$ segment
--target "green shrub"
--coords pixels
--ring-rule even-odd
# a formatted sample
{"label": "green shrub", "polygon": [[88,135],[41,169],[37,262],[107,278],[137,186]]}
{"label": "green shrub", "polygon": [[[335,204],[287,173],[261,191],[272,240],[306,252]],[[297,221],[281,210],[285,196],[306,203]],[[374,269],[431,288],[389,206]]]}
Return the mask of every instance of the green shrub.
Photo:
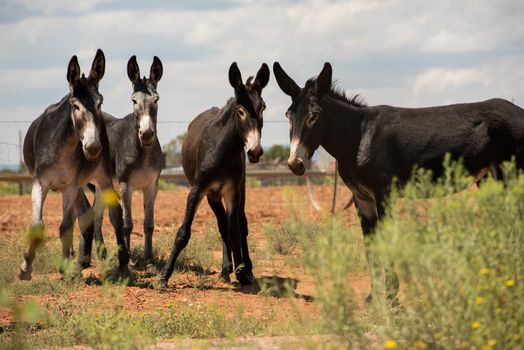
{"label": "green shrub", "polygon": [[[393,262],[400,277],[402,307],[399,311],[380,308],[377,320],[377,331],[382,339],[391,341],[385,345],[408,349],[419,348],[450,349],[520,349],[524,343],[524,177],[507,167],[505,184],[489,179],[483,183],[478,191],[466,191],[454,194],[473,180],[464,176],[461,166],[450,166],[447,171],[445,178],[436,185],[431,184],[427,173],[419,171],[412,182],[399,194],[394,194],[388,219],[383,222],[378,232],[374,247],[385,263]],[[448,195],[422,201],[418,200],[421,195]]]}
{"label": "green shrub", "polygon": [[206,273],[212,269],[215,263],[214,256],[214,251],[223,249],[222,248],[220,235],[217,228],[213,227],[214,228],[207,228],[201,233],[193,234],[188,244],[177,259],[177,268],[180,270],[194,270]]}
{"label": "green shrub", "polygon": [[[105,297],[82,304],[71,303],[66,295],[50,310],[49,315],[41,313],[33,302],[17,304],[16,310],[20,310],[20,320],[24,321],[23,328],[17,326],[16,330],[0,333],[0,348],[9,348],[16,349],[50,347],[70,347],[74,345],[86,345],[96,349],[143,349],[148,345],[163,339],[171,339],[179,337],[200,338],[233,337],[244,335],[258,335],[266,329],[271,320],[260,320],[249,315],[240,307],[233,311],[225,309],[218,305],[184,301],[170,303],[166,306],[150,313],[134,314],[124,310],[121,303],[125,286],[105,285]],[[0,293],[0,305],[5,305],[7,299]],[[108,305],[100,311],[101,302]],[[33,326],[38,322],[38,327]]]}
{"label": "green shrub", "polygon": [[263,230],[268,241],[268,244],[272,252],[281,255],[290,255],[296,252],[299,243],[298,232],[302,229],[300,228],[301,222],[296,218],[289,219],[286,219],[281,225],[267,224],[263,224]]}
{"label": "green shrub", "polygon": [[252,177],[246,177],[245,184],[247,189],[248,188],[258,188],[262,186],[262,181],[256,178]]}
{"label": "green shrub", "polygon": [[351,254],[354,254],[356,241],[340,217],[332,216],[326,216],[320,225],[311,223],[306,230],[302,230],[298,232],[304,254],[304,263],[307,271],[314,281],[316,288],[315,298],[320,309],[320,318],[321,326],[324,331],[357,339],[361,331],[361,324],[355,319],[355,312],[358,304],[349,279],[349,273],[357,269]]}
{"label": "green shrub", "polygon": [[158,184],[158,190],[162,191],[165,190],[173,190],[178,188],[178,187],[174,182],[170,182],[162,179],[159,179]]}

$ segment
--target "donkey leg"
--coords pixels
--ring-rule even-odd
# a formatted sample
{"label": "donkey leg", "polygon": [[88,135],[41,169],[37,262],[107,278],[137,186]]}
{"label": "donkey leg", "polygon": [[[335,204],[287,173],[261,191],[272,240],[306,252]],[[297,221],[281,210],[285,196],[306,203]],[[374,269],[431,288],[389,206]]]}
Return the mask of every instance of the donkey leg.
{"label": "donkey leg", "polygon": [[59,228],[60,237],[62,245],[62,261],[60,267],[60,273],[63,274],[66,272],[66,267],[70,259],[70,251],[73,240],[74,223],[77,215],[76,208],[76,201],[78,193],[78,188],[71,186],[62,191],[63,206],[63,217],[62,222]]}
{"label": "donkey leg", "polygon": [[121,182],[119,190],[122,205],[123,219],[123,229],[124,235],[126,242],[127,247],[130,254],[130,239],[133,228],[132,211],[132,201],[133,189],[129,183],[125,182]]}
{"label": "donkey leg", "polygon": [[241,239],[241,246],[242,254],[248,277],[253,280],[253,271],[252,273],[253,266],[249,254],[248,244],[247,240],[248,234],[248,223],[247,218],[245,212],[245,184],[242,184],[239,213],[239,219]]}
{"label": "donkey leg", "polygon": [[94,219],[93,223],[94,229],[94,239],[96,243],[96,247],[97,255],[99,260],[105,260],[107,256],[107,250],[105,246],[102,230],[104,213],[105,209],[105,205],[100,197],[102,192],[98,186],[95,191],[95,196],[93,205],[94,211]]}
{"label": "donkey leg", "polygon": [[[385,275],[386,297],[386,301],[390,306],[394,307],[399,305],[398,295],[399,291],[399,281],[395,271],[394,264],[391,260],[385,264],[384,269]],[[385,210],[384,195],[381,193],[376,195],[376,197],[378,220],[380,220],[385,217]]]}
{"label": "donkey leg", "polygon": [[355,204],[360,220],[364,236],[365,249],[366,257],[370,271],[371,283],[370,293],[366,298],[366,302],[371,302],[374,294],[380,294],[379,287],[382,283],[379,283],[381,274],[380,267],[380,260],[372,250],[370,246],[372,242],[374,229],[378,220],[378,215],[376,206],[373,201],[363,199],[355,194]]}
{"label": "donkey leg", "polygon": [[76,201],[76,205],[78,216],[78,222],[80,230],[78,264],[82,268],[86,268],[90,266],[92,246],[94,231],[94,212],[82,188],[79,188]]}
{"label": "donkey leg", "polygon": [[129,251],[125,241],[123,230],[123,225],[122,208],[119,201],[112,201],[108,203],[102,203],[100,196],[103,191],[114,191],[111,178],[107,176],[104,176],[98,180],[101,191],[97,191],[97,198],[95,202],[95,208],[102,208],[102,214],[104,206],[108,206],[109,215],[110,221],[114,229],[117,242],[118,252],[117,252],[119,264],[119,272],[121,277],[126,277],[128,274],[129,255]]}
{"label": "donkey leg", "polygon": [[397,274],[396,274],[394,265],[395,264],[391,263],[386,265],[385,270],[386,297],[386,301],[390,306],[394,307],[399,305],[398,295],[399,291],[399,282]]}
{"label": "donkey leg", "polygon": [[230,283],[230,275],[233,271],[233,267],[231,259],[231,250],[228,244],[228,223],[227,214],[221,201],[221,199],[214,197],[207,196],[208,202],[216,217],[219,230],[222,240],[223,255],[222,264],[222,269],[219,277],[223,282]]}
{"label": "donkey leg", "polygon": [[32,189],[32,222],[28,233],[29,237],[29,247],[23,252],[23,261],[20,266],[18,276],[22,280],[30,280],[32,272],[32,263],[34,259],[36,249],[43,239],[44,233],[44,226],[42,218],[43,206],[47,193],[47,188],[42,187],[39,181],[35,179]]}
{"label": "donkey leg", "polygon": [[242,254],[242,245],[239,221],[240,205],[240,193],[235,189],[226,193],[224,197],[225,199],[228,217],[228,244],[232,251],[235,268],[235,276],[241,285],[247,285],[252,283],[252,280],[247,277],[246,268]]}
{"label": "donkey leg", "polygon": [[203,198],[204,192],[199,188],[195,186],[191,188],[191,189],[188,195],[185,214],[182,224],[178,230],[172,251],[169,258],[160,275],[160,282],[166,285],[173,272],[175,263],[177,258],[181,252],[188,244],[191,234],[191,226],[197,209]]}
{"label": "donkey leg", "polygon": [[154,207],[157,195],[158,189],[158,185],[156,181],[147,188],[143,190],[144,206],[144,221],[143,225],[144,233],[144,256],[146,263],[151,264],[153,263],[153,248],[152,239],[154,228]]}

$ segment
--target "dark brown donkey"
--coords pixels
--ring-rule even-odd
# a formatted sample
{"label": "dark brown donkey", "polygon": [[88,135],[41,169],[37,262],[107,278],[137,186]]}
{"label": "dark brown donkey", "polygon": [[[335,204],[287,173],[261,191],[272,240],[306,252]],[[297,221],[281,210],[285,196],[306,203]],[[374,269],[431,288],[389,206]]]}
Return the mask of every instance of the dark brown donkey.
{"label": "dark brown donkey", "polygon": [[[72,57],[68,66],[67,75],[70,91],[59,103],[50,106],[31,124],[25,137],[23,150],[25,164],[29,172],[33,176],[32,199],[32,224],[30,230],[30,245],[24,253],[24,260],[20,266],[19,277],[26,280],[31,279],[32,265],[37,245],[41,242],[44,228],[42,217],[43,206],[48,190],[61,191],[63,200],[63,219],[59,229],[62,246],[62,263],[60,269],[63,273],[64,263],[68,260],[72,242],[74,221],[78,217],[82,232],[87,231],[86,227],[92,227],[92,214],[83,211],[86,207],[76,206],[77,196],[83,196],[82,186],[90,182],[94,183],[99,190],[113,190],[109,153],[109,144],[101,109],[103,97],[98,91],[98,85],[105,72],[105,58],[102,51],[98,50],[93,62],[89,76],[80,75],[80,67],[76,56]],[[126,274],[129,258],[122,230],[122,209],[117,204],[109,208],[111,222],[115,230],[119,250],[118,255],[121,274]],[[99,200],[99,205],[104,204]]]}
{"label": "dark brown donkey", "polygon": [[[244,210],[245,202],[245,147],[250,162],[257,163],[263,152],[260,142],[263,120],[262,116],[265,105],[261,96],[262,90],[268,83],[270,73],[268,66],[264,63],[259,70],[253,83],[251,76],[244,85],[237,64],[233,63],[229,70],[229,81],[236,95],[221,108],[214,107],[198,115],[189,125],[187,135],[182,148],[182,164],[187,178],[191,186],[187,201],[185,216],[177,234],[172,252],[160,276],[161,281],[166,284],[172,273],[176,259],[190,239],[192,222],[197,209],[203,197],[207,196],[208,202],[217,218],[219,230],[223,241],[223,258],[221,279],[229,281],[229,275],[233,270],[231,260],[232,251],[236,278],[242,285],[252,283],[252,263],[249,257],[247,241],[248,227]],[[221,199],[225,202],[225,209]]]}

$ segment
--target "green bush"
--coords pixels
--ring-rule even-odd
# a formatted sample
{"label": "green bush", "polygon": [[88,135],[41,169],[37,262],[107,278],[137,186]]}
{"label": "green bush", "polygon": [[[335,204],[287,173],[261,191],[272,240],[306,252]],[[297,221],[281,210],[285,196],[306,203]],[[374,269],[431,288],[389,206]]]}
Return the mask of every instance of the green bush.
{"label": "green bush", "polygon": [[[517,176],[510,166],[505,169],[505,184],[489,179],[484,182],[478,191],[471,190],[455,193],[473,180],[465,176],[460,166],[449,166],[445,178],[436,185],[431,184],[429,174],[419,171],[412,182],[402,191],[393,195],[389,217],[382,223],[373,246],[385,264],[393,262],[400,277],[402,309],[377,308],[377,331],[387,347],[442,349],[518,349],[524,345],[524,175]],[[422,201],[417,198],[429,195],[442,196]]]}
{"label": "green bush", "polygon": [[295,218],[288,218],[281,225],[267,224],[263,224],[263,230],[268,241],[271,251],[279,255],[291,255],[297,250],[299,239],[297,232],[301,230],[300,226],[301,222]]}
{"label": "green bush", "polygon": [[162,179],[159,179],[158,184],[158,190],[162,191],[165,190],[173,190],[178,188],[178,187],[174,182],[170,182]]}
{"label": "green bush", "polygon": [[325,216],[320,223],[310,222],[300,225],[295,225],[298,229],[297,233],[303,253],[304,265],[308,274],[314,280],[315,290],[315,300],[320,310],[319,326],[322,333],[337,334],[345,337],[356,346],[364,346],[366,340],[362,335],[363,328],[361,321],[357,319],[356,312],[359,305],[349,278],[350,273],[361,269],[360,263],[363,256],[361,242],[356,236],[362,234],[357,230],[350,230],[344,223],[342,218],[335,216]]}
{"label": "green bush", "polygon": [[[41,312],[34,302],[19,304],[10,304],[17,312],[17,320],[25,321],[13,331],[0,333],[0,348],[25,349],[46,347],[70,347],[74,345],[86,345],[96,349],[143,349],[148,345],[163,339],[173,339],[178,337],[201,338],[232,337],[243,335],[257,335],[267,329],[270,320],[260,320],[249,315],[240,307],[232,311],[215,304],[205,304],[186,301],[168,303],[166,307],[148,313],[138,314],[126,312],[122,307],[121,301],[124,295],[124,286],[112,285],[104,285],[106,298],[94,300],[83,304],[71,303],[66,294],[48,314]],[[0,305],[6,305],[7,299],[0,292]],[[100,311],[99,302],[107,303],[107,307]]]}

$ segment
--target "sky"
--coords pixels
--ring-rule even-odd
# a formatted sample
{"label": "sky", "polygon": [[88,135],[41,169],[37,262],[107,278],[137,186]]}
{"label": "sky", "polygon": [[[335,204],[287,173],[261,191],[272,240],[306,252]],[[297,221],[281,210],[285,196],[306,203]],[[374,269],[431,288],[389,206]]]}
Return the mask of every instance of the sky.
{"label": "sky", "polygon": [[[222,106],[234,93],[228,81],[228,69],[233,60],[238,63],[244,79],[255,74],[264,61],[271,67],[274,61],[279,61],[288,74],[302,87],[308,78],[318,75],[325,61],[330,61],[337,84],[350,93],[359,93],[369,105],[386,104],[407,107],[417,107],[484,100],[499,96],[524,107],[524,1],[444,0],[432,2],[414,0],[312,1],[280,0],[256,1],[252,0],[134,1],[99,0],[3,0],[0,4],[0,87],[0,163],[18,162],[19,133],[23,137],[32,120],[38,117],[48,105],[57,102],[69,92],[66,77],[67,64],[73,55],[77,55],[82,69],[87,75],[97,48],[102,48],[106,57],[106,73],[99,86],[104,98],[103,110],[120,118],[131,112],[131,85],[126,72],[127,62],[132,55],[136,55],[143,75],[148,75],[154,54],[163,61],[164,74],[157,87],[160,95],[158,134],[161,145],[187,130],[188,122],[201,112],[213,106]],[[272,74],[263,94],[266,106],[262,145],[289,144],[288,125],[284,115],[290,103],[289,97],[281,92]]]}

